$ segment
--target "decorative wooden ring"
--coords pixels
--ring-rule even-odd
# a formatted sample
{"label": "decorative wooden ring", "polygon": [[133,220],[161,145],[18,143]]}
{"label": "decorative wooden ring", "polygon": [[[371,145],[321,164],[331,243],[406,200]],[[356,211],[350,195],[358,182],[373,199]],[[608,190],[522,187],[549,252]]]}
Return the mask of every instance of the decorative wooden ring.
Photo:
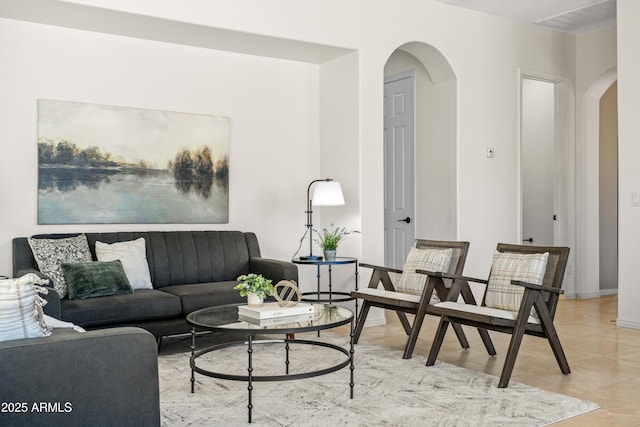
{"label": "decorative wooden ring", "polygon": [[289,307],[297,305],[302,299],[302,294],[295,281],[289,280],[280,280],[274,287],[274,297],[280,306],[285,307]]}

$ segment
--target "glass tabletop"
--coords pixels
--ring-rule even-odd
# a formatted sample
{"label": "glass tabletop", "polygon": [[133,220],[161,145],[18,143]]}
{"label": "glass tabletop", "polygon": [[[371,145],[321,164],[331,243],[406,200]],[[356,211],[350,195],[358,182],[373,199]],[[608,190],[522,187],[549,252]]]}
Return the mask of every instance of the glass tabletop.
{"label": "glass tabletop", "polygon": [[250,333],[273,334],[316,331],[333,328],[350,323],[354,315],[350,310],[333,305],[319,304],[313,304],[314,312],[307,314],[295,316],[286,316],[260,320],[241,320],[238,311],[239,304],[232,304],[207,308],[190,313],[187,317],[187,322],[194,327],[206,330],[244,331]]}

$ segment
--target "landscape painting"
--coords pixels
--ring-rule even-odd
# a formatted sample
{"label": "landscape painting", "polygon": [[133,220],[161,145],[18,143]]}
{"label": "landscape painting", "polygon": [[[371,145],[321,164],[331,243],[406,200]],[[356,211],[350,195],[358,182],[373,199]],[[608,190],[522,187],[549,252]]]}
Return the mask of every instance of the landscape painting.
{"label": "landscape painting", "polygon": [[229,219],[229,117],[194,114],[40,99],[38,105],[38,224],[83,224],[226,223]]}

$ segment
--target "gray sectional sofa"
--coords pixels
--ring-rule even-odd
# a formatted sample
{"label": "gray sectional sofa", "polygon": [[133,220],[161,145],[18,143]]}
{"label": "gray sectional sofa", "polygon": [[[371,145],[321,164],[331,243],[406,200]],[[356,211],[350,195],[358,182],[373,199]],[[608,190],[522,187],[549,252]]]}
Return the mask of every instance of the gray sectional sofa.
{"label": "gray sectional sofa", "polygon": [[[298,280],[297,267],[291,262],[262,258],[256,234],[250,232],[230,231],[153,231],[149,232],[127,232],[85,233],[94,260],[96,259],[95,241],[110,243],[136,240],[141,237],[145,239],[147,260],[154,289],[136,289],[133,293],[84,299],[59,298],[55,291],[49,291],[45,313],[53,317],[82,326],[86,329],[94,329],[119,326],[138,326],[150,332],[158,339],[164,336],[179,334],[191,331],[184,319],[188,313],[209,306],[243,302],[244,300],[233,287],[237,284],[236,278],[240,275],[250,273],[261,274],[276,283],[281,280]],[[26,237],[13,238],[13,274],[16,278],[31,271],[41,275]],[[53,239],[77,236],[77,234],[44,234],[32,237]]]}

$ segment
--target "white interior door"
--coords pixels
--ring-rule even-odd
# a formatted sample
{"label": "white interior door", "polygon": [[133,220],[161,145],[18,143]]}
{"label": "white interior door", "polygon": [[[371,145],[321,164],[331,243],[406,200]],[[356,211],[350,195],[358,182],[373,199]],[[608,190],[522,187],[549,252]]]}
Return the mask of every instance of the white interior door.
{"label": "white interior door", "polygon": [[385,265],[398,268],[402,267],[415,238],[414,213],[415,176],[414,165],[414,80],[411,72],[385,78],[384,93],[384,216],[385,240]]}
{"label": "white interior door", "polygon": [[555,190],[556,186],[556,156],[555,152],[556,142],[556,104],[555,83],[527,78],[522,78],[522,111],[521,168],[522,192],[522,239],[524,244],[543,245],[554,245],[556,210]]}

